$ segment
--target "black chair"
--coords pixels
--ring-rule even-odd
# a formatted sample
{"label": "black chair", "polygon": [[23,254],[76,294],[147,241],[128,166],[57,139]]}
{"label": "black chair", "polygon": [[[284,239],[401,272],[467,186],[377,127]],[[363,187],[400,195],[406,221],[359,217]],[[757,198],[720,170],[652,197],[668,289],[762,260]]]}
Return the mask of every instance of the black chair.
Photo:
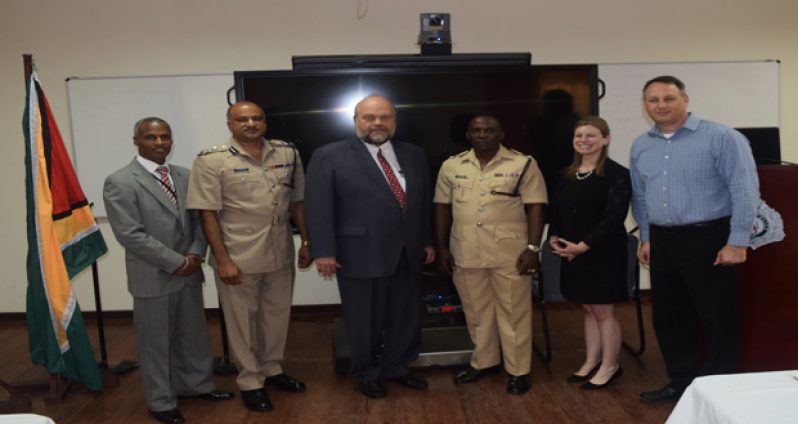
{"label": "black chair", "polygon": [[[540,312],[544,348],[542,352],[534,342],[533,347],[536,354],[545,362],[549,362],[552,356],[551,337],[548,320],[547,304],[568,302],[560,292],[560,268],[561,258],[554,255],[548,243],[543,243],[541,255],[541,269],[538,275],[533,278],[533,288],[532,293],[533,301]],[[639,266],[637,258],[637,253],[639,241],[637,237],[630,233],[627,242],[628,254],[627,271],[628,293],[635,305],[638,327],[638,346],[634,347],[623,340],[623,347],[633,354],[639,356],[645,352],[646,346],[640,291],[639,272]]]}

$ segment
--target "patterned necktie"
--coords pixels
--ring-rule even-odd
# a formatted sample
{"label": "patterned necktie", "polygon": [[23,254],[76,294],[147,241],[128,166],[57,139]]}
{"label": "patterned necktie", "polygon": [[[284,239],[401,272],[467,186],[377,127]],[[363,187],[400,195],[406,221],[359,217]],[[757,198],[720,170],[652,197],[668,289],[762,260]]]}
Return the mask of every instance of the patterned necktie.
{"label": "patterned necktie", "polygon": [[401,208],[405,208],[405,193],[400,184],[392,168],[381,152],[381,149],[378,149],[377,156],[379,163],[382,168],[385,175],[389,183],[390,187],[394,194]]}
{"label": "patterned necktie", "polygon": [[160,176],[160,181],[163,189],[166,194],[174,205],[177,206],[177,200],[174,189],[169,178],[168,169],[166,166],[157,166],[156,171]]}

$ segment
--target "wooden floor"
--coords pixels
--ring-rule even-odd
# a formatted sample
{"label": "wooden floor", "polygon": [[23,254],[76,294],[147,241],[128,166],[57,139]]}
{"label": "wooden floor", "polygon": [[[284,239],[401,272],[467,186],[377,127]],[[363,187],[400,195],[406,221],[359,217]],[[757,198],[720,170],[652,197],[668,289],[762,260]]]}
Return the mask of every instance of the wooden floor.
{"label": "wooden floor", "polygon": [[[505,393],[506,374],[494,374],[474,384],[455,386],[452,381],[454,369],[422,369],[417,372],[429,380],[430,388],[422,391],[409,390],[392,383],[386,383],[387,399],[370,400],[360,394],[351,379],[334,371],[332,355],[332,324],[329,320],[319,321],[294,320],[291,324],[284,368],[286,372],[305,381],[310,389],[299,395],[268,390],[276,409],[268,414],[246,411],[238,397],[232,401],[220,402],[181,399],[179,406],[188,423],[553,423],[664,423],[674,404],[650,405],[639,401],[639,392],[660,387],[667,379],[650,323],[650,304],[644,304],[648,342],[648,350],[639,358],[623,350],[621,357],[624,376],[606,390],[586,392],[563,381],[579,365],[584,353],[582,335],[582,311],[573,305],[551,305],[550,312],[554,353],[551,362],[547,365],[534,356],[532,370],[533,389],[523,396],[512,396]],[[62,403],[48,402],[37,413],[49,416],[59,424],[96,423],[155,423],[148,415],[142,396],[138,370],[122,375],[118,385],[97,393],[73,387]],[[21,321],[0,321],[0,378],[14,382],[40,371],[30,365],[25,324]],[[136,358],[133,330],[130,320],[117,318],[105,321],[110,362]],[[626,340],[637,342],[634,313],[630,304],[618,308]],[[221,354],[218,319],[210,318],[209,325],[215,352]],[[236,391],[235,376],[216,376],[218,388]],[[539,313],[535,311],[535,341],[541,343]],[[96,347],[96,327],[92,321],[87,321],[88,329]],[[0,389],[0,400],[8,397],[7,393]]]}

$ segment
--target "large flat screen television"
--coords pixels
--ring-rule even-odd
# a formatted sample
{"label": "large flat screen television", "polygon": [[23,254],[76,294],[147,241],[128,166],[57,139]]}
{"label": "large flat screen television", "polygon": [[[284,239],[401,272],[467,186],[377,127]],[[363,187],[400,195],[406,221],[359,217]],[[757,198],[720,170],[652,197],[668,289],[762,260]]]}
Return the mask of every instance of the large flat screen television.
{"label": "large flat screen television", "polygon": [[[579,116],[598,113],[598,78],[596,65],[553,65],[549,66],[497,66],[413,68],[358,68],[288,71],[235,72],[237,99],[253,101],[264,109],[268,126],[267,137],[288,140],[296,145],[306,165],[314,150],[324,144],[354,135],[353,113],[355,103],[368,94],[381,94],[394,102],[397,110],[396,140],[417,144],[425,150],[433,179],[445,159],[468,148],[465,135],[468,119],[475,114],[492,114],[500,119],[506,134],[505,145],[536,157],[550,191],[555,187],[561,171],[572,159],[572,128]],[[434,265],[428,265],[423,273],[424,293],[421,315],[422,328],[465,324],[456,293],[449,277],[436,272]]]}
{"label": "large flat screen television", "polygon": [[394,139],[418,144],[426,151],[432,176],[436,175],[440,165],[446,158],[468,148],[465,138],[466,121],[474,114],[490,113],[500,119],[506,134],[505,145],[536,157],[550,187],[555,184],[559,171],[570,163],[572,157],[571,138],[572,126],[578,116],[598,113],[597,65],[532,65],[499,67],[494,66],[417,68],[356,68],[294,71],[248,71],[235,73],[237,99],[253,101],[265,109],[268,128],[267,137],[290,141],[298,147],[303,163],[307,164],[315,148],[329,142],[354,135],[353,116],[354,104],[364,96],[374,93],[384,95],[395,103],[397,111],[397,131]]}

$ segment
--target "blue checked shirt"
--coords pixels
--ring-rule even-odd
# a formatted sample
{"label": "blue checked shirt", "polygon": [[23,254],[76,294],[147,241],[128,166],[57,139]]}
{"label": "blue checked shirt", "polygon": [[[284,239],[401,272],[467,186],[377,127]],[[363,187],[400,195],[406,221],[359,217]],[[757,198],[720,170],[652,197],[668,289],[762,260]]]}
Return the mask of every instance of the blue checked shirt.
{"label": "blue checked shirt", "polygon": [[729,127],[699,118],[691,113],[683,126],[676,131],[670,139],[665,138],[656,126],[636,139],[631,150],[630,171],[633,190],[632,203],[632,212],[640,228],[642,241],[649,241],[649,225],[663,226],[686,225],[731,216],[731,230],[727,244],[748,247],[759,199],[759,187],[756,169],[749,144],[743,135]]}

